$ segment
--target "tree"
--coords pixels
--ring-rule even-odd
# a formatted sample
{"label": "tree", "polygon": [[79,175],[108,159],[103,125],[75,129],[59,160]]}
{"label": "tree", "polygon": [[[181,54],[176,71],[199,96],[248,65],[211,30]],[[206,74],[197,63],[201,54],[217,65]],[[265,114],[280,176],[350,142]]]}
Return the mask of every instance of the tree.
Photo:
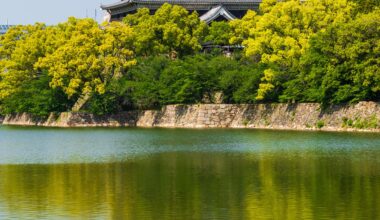
{"label": "tree", "polygon": [[49,83],[51,79],[47,74],[44,74],[39,77],[29,81],[26,83],[21,83],[17,90],[8,96],[2,99],[1,110],[1,114],[23,113],[27,112],[32,114],[33,116],[46,117],[52,112],[61,112],[65,111],[73,105],[72,101],[68,100],[66,95],[59,89],[54,89],[50,88]]}
{"label": "tree", "polygon": [[121,84],[119,88],[120,93],[125,95],[128,94],[128,97],[124,97],[124,100],[130,100],[131,104],[134,108],[141,109],[149,109],[156,108],[161,106],[163,101],[160,95],[161,84],[160,79],[161,75],[165,68],[169,65],[170,59],[166,57],[161,55],[162,56],[152,56],[144,58],[140,58],[137,65],[130,69],[125,77],[121,79],[119,84]]}
{"label": "tree", "polygon": [[218,72],[219,68],[215,66],[213,67],[210,66],[208,57],[201,55],[197,55],[195,56],[189,56],[182,60],[176,60],[171,62],[162,72],[160,79],[160,94],[163,104],[174,104],[179,103],[183,104],[196,103],[201,103],[205,95],[211,97],[212,93],[216,90],[218,85],[217,80]]}
{"label": "tree", "polygon": [[350,0],[356,3],[355,11],[357,12],[364,13],[368,13],[372,11],[377,7],[377,8],[380,7],[380,0]]}
{"label": "tree", "polygon": [[353,5],[345,0],[310,0],[303,2],[296,0],[288,0],[279,2],[272,0],[264,0],[260,8],[261,14],[254,16],[250,15],[250,22],[249,37],[242,42],[246,47],[245,54],[260,63],[267,65],[267,69],[264,70],[264,76],[258,92],[257,99],[262,100],[280,93],[283,88],[282,84],[295,77],[299,64],[299,60],[302,55],[309,46],[309,39],[319,31],[322,31],[330,24],[345,22],[349,22]]}
{"label": "tree", "polygon": [[172,54],[185,55],[201,49],[201,41],[204,37],[207,26],[205,23],[200,21],[196,12],[190,13],[183,7],[175,5],[173,6],[167,3],[165,3],[156,11],[154,15],[150,15],[149,9],[139,9],[136,14],[129,15],[124,18],[124,22],[132,26],[136,34],[134,48],[137,54],[144,56],[162,54]]}
{"label": "tree", "polygon": [[284,99],[294,99],[300,101],[315,101],[329,104],[330,103],[353,102],[363,100],[380,100],[380,9],[378,9],[368,14],[361,14],[355,19],[347,23],[343,23],[331,24],[326,31],[320,32],[310,40],[310,48],[301,60],[301,74],[294,80],[288,83],[289,85],[283,96]]}
{"label": "tree", "polygon": [[229,24],[233,32],[231,37],[229,41],[230,44],[242,44],[244,40],[248,39],[250,34],[250,29],[254,27],[256,23],[256,19],[259,18],[256,12],[251,10],[248,10],[245,16],[241,19],[235,19],[229,22]]}
{"label": "tree", "polygon": [[262,74],[262,69],[259,65],[248,62],[244,62],[240,60],[223,59],[219,59],[220,61],[225,63],[226,67],[221,70],[219,80],[220,88],[223,93],[225,103],[256,103],[257,92]]}
{"label": "tree", "polygon": [[115,77],[119,77],[124,74],[129,67],[135,64],[133,53],[129,48],[130,42],[133,41],[133,34],[132,30],[128,25],[120,23],[111,23],[102,30],[95,21],[91,19],[81,19],[69,18],[68,22],[61,24],[57,27],[58,31],[58,36],[62,39],[58,48],[40,60],[35,64],[35,68],[39,70],[45,70],[52,77],[51,86],[54,88],[62,88],[69,98],[76,96],[87,95],[93,92],[101,94],[105,93],[105,89],[108,82]]}
{"label": "tree", "polygon": [[228,45],[229,43],[229,41],[232,36],[232,30],[228,22],[222,21],[218,22],[213,22],[208,29],[208,34],[205,39],[205,42],[210,42],[217,45]]}
{"label": "tree", "polygon": [[12,28],[4,35],[0,39],[0,100],[6,98],[19,90],[23,84],[26,84],[32,80],[42,76],[43,73],[34,69],[34,64],[48,52],[54,49],[52,44],[54,33],[54,28],[47,27],[43,24],[36,23],[35,25],[19,26]]}

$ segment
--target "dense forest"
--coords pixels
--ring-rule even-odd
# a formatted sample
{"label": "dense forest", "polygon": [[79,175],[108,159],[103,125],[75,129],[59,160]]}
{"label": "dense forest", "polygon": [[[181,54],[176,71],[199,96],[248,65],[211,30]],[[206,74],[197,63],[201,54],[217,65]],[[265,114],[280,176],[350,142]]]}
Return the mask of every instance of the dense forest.
{"label": "dense forest", "polygon": [[[0,37],[0,114],[28,112],[38,116],[47,116],[50,112],[79,111],[103,114],[134,109],[155,109],[167,104],[185,104],[213,102],[216,94],[222,94],[223,103],[302,102],[317,102],[325,104],[348,103],[366,100],[380,101],[380,0],[305,0],[264,0],[257,11],[248,11],[244,18],[226,22],[213,22],[210,26],[200,21],[197,12],[190,13],[182,7],[165,4],[151,16],[148,9],[140,9],[137,14],[129,15],[121,22],[98,24],[95,20],[70,18],[66,22],[51,26],[39,23],[34,25],[16,26]],[[219,46],[206,51],[201,48],[205,45],[238,45],[230,56],[226,56]]]}

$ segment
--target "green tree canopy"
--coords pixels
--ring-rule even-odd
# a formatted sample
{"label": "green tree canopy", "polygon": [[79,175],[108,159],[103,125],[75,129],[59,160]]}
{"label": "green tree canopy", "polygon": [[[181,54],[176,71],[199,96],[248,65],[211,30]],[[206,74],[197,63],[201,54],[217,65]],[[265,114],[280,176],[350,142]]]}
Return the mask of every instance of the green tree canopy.
{"label": "green tree canopy", "polygon": [[53,50],[52,45],[55,29],[50,27],[47,27],[43,24],[35,24],[37,25],[17,26],[12,28],[4,35],[0,37],[0,100],[6,98],[19,90],[22,84],[26,84],[31,80],[41,76],[42,73],[34,69],[34,64],[49,51]]}
{"label": "green tree canopy", "polygon": [[62,39],[56,50],[42,58],[34,65],[37,70],[47,71],[52,78],[51,85],[54,88],[62,88],[68,96],[87,94],[92,92],[96,92],[101,94],[105,92],[105,86],[112,78],[117,77],[125,73],[127,68],[136,63],[133,57],[133,51],[129,49],[133,38],[133,34],[132,30],[128,25],[120,23],[111,23],[102,30],[95,21],[91,19],[80,19],[70,18],[67,22],[58,26],[58,36]]}
{"label": "green tree canopy", "polygon": [[219,21],[221,22],[212,22],[209,28],[208,29],[208,33],[206,37],[205,38],[205,42],[210,42],[217,45],[228,45],[229,43],[230,37],[231,39],[233,35],[231,27],[228,22],[224,21]]}
{"label": "green tree canopy", "polygon": [[301,58],[301,72],[296,79],[288,83],[283,99],[291,99],[299,101],[308,101],[328,103],[338,103],[365,100],[380,100],[380,10],[378,9],[368,14],[361,14],[355,19],[347,23],[339,23],[330,25],[326,31],[322,31],[312,38],[310,48],[306,54]]}
{"label": "green tree canopy", "polygon": [[319,31],[322,31],[330,24],[345,22],[349,21],[351,17],[352,4],[344,0],[310,0],[303,2],[296,0],[287,0],[278,2],[273,0],[264,0],[260,7],[261,14],[254,16],[248,13],[249,20],[244,22],[251,22],[249,32],[249,37],[242,42],[246,47],[246,55],[269,67],[264,72],[257,99],[261,100],[267,98],[270,94],[274,92],[278,93],[281,88],[281,84],[291,79],[294,75],[293,71],[298,68],[300,58],[305,52],[309,46],[309,39]]}
{"label": "green tree canopy", "polygon": [[154,15],[150,15],[149,10],[145,8],[141,9],[140,8],[136,14],[129,15],[124,18],[124,22],[132,26],[133,30],[135,31],[136,37],[134,44],[134,49],[137,54],[147,56],[157,54],[164,54],[177,53],[180,55],[190,54],[201,49],[201,41],[205,34],[207,27],[205,23],[200,21],[196,12],[190,13],[184,8],[176,5],[171,5],[166,3],[156,11]]}
{"label": "green tree canopy", "polygon": [[380,7],[380,0],[351,0],[356,3],[355,11],[357,12],[364,13],[368,13],[374,10],[375,9]]}
{"label": "green tree canopy", "polygon": [[[287,102],[294,101],[332,103],[351,102],[365,100],[380,100],[380,40],[380,12],[378,0],[310,0],[306,1],[292,0],[263,0],[259,12],[249,11],[243,18],[227,22],[215,22],[208,26],[200,20],[196,13],[191,13],[182,7],[165,4],[152,15],[147,8],[125,18],[123,22],[104,23],[101,27],[95,20],[70,18],[66,22],[52,26],[40,24],[13,27],[4,35],[0,36],[0,113],[28,112],[38,115],[45,115],[53,111],[83,110],[98,114],[106,114],[123,110],[156,108],[166,104],[191,104],[212,101],[213,94],[223,92],[225,103]],[[219,50],[200,55],[201,44],[208,41],[218,44],[239,44],[245,46],[243,53],[237,51],[230,57],[222,57]]]}

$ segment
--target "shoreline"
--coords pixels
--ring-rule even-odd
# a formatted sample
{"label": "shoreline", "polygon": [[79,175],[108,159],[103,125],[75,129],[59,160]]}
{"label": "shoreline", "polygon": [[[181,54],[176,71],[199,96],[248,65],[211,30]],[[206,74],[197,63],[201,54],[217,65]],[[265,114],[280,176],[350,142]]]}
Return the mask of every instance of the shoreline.
{"label": "shoreline", "polygon": [[160,110],[140,110],[124,112],[110,115],[98,116],[89,113],[69,112],[64,112],[59,114],[53,113],[45,120],[39,120],[26,113],[6,116],[1,124],[15,126],[30,126],[68,128],[115,127],[168,128],[191,128],[195,129],[216,128],[245,129],[278,130],[311,131],[350,132],[380,133],[380,103],[376,102],[358,102],[360,103],[349,105],[334,105],[322,110],[321,105],[314,103],[282,104],[243,104],[239,105],[231,104],[208,104],[186,105],[171,105],[165,106]]}
{"label": "shoreline", "polygon": [[291,131],[298,132],[320,132],[343,133],[351,133],[376,134],[380,133],[380,129],[358,129],[352,128],[348,129],[342,128],[320,128],[322,129],[314,128],[302,128],[298,129],[292,128],[274,127],[270,128],[266,127],[200,127],[196,128],[192,127],[162,127],[158,126],[152,127],[130,126],[70,126],[72,127],[64,126],[50,126],[36,125],[4,124],[0,124],[0,126],[14,128],[43,128],[66,129],[100,129],[104,128],[115,129],[131,128],[150,129],[182,129],[199,130],[212,129],[216,130],[221,129],[247,130],[268,131],[288,131],[293,132]]}
{"label": "shoreline", "polygon": [[0,126],[14,128],[39,128],[70,129],[100,129],[104,128],[115,129],[131,128],[150,129],[183,129],[196,130],[215,129],[213,130],[222,129],[247,130],[278,131],[283,131],[306,132],[320,132],[343,133],[361,133],[365,134],[365,133],[369,134],[373,133],[374,134],[380,133],[380,129],[367,129],[345,128],[335,128],[331,127],[317,128],[297,128],[275,127],[170,127],[156,126],[152,127],[142,126],[103,126],[99,125],[99,126],[94,125],[72,126],[51,126],[41,125],[19,124],[1,124],[0,122]]}

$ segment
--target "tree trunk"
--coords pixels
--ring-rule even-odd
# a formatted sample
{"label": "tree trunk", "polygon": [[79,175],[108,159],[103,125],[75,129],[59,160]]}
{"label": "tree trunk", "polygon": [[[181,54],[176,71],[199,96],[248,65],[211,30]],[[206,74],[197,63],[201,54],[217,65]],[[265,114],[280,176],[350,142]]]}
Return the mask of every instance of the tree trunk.
{"label": "tree trunk", "polygon": [[81,110],[85,105],[91,97],[90,93],[86,93],[86,94],[81,95],[72,108],[73,113],[74,112],[77,112]]}

